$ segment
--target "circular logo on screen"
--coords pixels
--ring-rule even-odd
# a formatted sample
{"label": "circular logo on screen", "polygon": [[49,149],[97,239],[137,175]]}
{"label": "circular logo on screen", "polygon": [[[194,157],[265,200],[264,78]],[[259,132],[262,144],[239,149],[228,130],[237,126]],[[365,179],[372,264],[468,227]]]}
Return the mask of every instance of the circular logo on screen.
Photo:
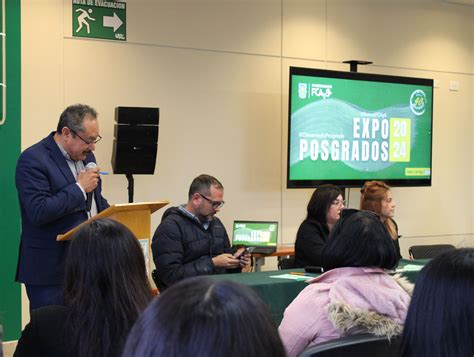
{"label": "circular logo on screen", "polygon": [[411,94],[410,101],[410,107],[412,111],[415,115],[421,115],[425,112],[426,102],[426,97],[425,93],[421,90],[416,90]]}

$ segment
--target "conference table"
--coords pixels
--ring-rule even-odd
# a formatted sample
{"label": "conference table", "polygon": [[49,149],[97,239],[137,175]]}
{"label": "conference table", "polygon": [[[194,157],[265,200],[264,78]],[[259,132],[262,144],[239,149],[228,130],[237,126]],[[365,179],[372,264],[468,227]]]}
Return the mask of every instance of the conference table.
{"label": "conference table", "polygon": [[294,245],[278,245],[276,251],[272,253],[268,254],[252,254],[252,255],[255,259],[255,269],[256,273],[261,271],[261,267],[265,264],[265,258],[268,257],[277,257],[278,260],[295,255]]}
{"label": "conference table", "polygon": [[[208,276],[212,279],[217,280],[229,280],[247,285],[254,289],[269,308],[272,316],[278,325],[282,321],[283,315],[285,309],[294,299],[307,285],[307,281],[301,279],[297,279],[298,275],[289,273],[304,273],[304,269],[290,269],[286,270],[268,271],[261,272],[234,274],[227,274]],[[420,269],[430,260],[410,260],[402,259],[397,270],[401,270],[407,267],[407,270],[400,271],[401,275],[407,278],[410,282],[414,283]],[[294,275],[294,279],[272,278],[272,276],[280,276],[284,274]],[[315,277],[321,274],[310,274]]]}

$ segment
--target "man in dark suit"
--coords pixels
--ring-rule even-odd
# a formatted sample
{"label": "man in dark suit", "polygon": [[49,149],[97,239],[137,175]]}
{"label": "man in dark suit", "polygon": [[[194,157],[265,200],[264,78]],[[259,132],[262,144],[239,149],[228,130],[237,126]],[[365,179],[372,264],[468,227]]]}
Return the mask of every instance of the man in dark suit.
{"label": "man in dark suit", "polygon": [[57,235],[64,233],[92,216],[108,207],[107,201],[102,197],[99,170],[94,164],[87,166],[91,162],[96,162],[92,152],[100,138],[97,117],[97,112],[88,105],[71,105],[61,114],[56,131],[23,152],[19,158],[16,170],[16,183],[21,211],[22,229],[16,280],[25,284],[30,303],[30,310],[46,305],[61,304],[63,300],[64,263],[69,243],[56,241]]}

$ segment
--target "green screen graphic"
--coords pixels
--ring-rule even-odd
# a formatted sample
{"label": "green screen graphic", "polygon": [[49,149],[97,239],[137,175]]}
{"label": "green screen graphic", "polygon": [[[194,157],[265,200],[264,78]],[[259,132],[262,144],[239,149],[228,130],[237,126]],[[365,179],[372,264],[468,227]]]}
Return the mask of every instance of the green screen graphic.
{"label": "green screen graphic", "polygon": [[233,245],[238,245],[270,246],[277,246],[278,222],[264,222],[246,221],[248,222],[240,221],[235,221],[233,227]]}
{"label": "green screen graphic", "polygon": [[289,180],[317,180],[430,179],[431,173],[432,86],[424,86],[409,84],[303,75],[292,75],[291,82],[289,150]]}

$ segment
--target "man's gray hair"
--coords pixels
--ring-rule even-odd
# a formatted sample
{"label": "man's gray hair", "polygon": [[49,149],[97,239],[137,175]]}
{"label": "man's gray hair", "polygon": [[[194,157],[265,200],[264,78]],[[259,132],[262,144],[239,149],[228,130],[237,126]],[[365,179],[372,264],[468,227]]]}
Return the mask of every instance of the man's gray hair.
{"label": "man's gray hair", "polygon": [[59,120],[57,128],[57,133],[61,134],[62,128],[66,127],[76,132],[83,132],[84,128],[83,123],[86,116],[92,119],[97,119],[97,113],[95,109],[87,105],[81,104],[76,104],[67,107],[62,113]]}

